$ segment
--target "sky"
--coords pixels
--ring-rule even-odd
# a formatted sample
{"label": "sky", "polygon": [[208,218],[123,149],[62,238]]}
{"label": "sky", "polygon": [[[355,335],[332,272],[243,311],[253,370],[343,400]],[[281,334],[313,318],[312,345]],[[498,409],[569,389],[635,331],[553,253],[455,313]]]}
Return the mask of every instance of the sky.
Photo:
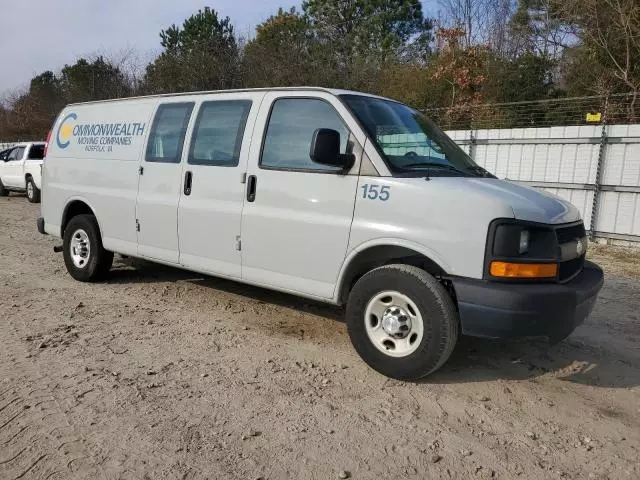
{"label": "sky", "polygon": [[109,53],[121,56],[128,51],[134,50],[146,60],[153,58],[153,54],[160,51],[159,32],[174,23],[180,25],[188,17],[206,5],[218,11],[221,15],[230,17],[239,35],[248,35],[264,20],[277,11],[279,6],[289,7],[300,3],[292,0],[92,0],[0,0],[0,93],[25,88],[32,77],[46,70],[58,71],[66,64],[73,64],[78,57],[102,53]]}
{"label": "sky", "polygon": [[118,61],[125,57],[127,53],[135,55],[130,61],[145,65],[161,51],[159,32],[172,24],[181,25],[185,19],[206,5],[212,8],[224,17],[229,16],[239,36],[252,36],[256,27],[281,7],[288,8],[302,4],[299,0],[28,0],[0,0],[0,101],[4,96],[27,88],[32,77],[47,70],[58,71],[66,64],[73,64],[81,56],[89,57],[101,54]]}
{"label": "sky", "polygon": [[256,26],[277,11],[278,7],[288,8],[302,4],[299,0],[28,0],[0,0],[0,98],[28,87],[29,82],[32,77],[46,70],[58,71],[66,64],[72,64],[81,56],[89,57],[101,54],[118,61],[128,57],[131,63],[146,64],[161,51],[159,32],[173,24],[181,25],[184,20],[206,5],[216,10],[222,16],[229,16],[239,36],[252,36]]}

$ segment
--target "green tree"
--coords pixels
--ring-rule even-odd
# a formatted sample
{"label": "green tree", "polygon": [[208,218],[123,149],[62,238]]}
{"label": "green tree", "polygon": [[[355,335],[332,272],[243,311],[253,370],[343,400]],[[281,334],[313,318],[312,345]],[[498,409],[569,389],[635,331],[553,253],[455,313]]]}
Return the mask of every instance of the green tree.
{"label": "green tree", "polygon": [[333,69],[329,67],[332,60],[331,53],[327,46],[319,42],[308,19],[293,8],[287,12],[282,9],[258,26],[256,30],[256,37],[247,44],[244,51],[245,84],[252,87],[311,85],[332,85]]}
{"label": "green tree", "polygon": [[0,104],[0,141],[10,141],[16,139],[14,130],[13,129],[14,122],[13,119],[14,115],[12,110]]}
{"label": "green tree", "polygon": [[303,4],[303,10],[321,38],[325,39],[337,48],[337,52],[345,57],[353,55],[374,55],[384,58],[390,55],[402,55],[410,45],[419,44],[422,48],[421,54],[426,54],[431,36],[432,23],[423,17],[422,6],[420,0],[306,0]]}
{"label": "green tree", "polygon": [[303,11],[308,18],[319,40],[331,49],[333,58],[332,67],[337,75],[337,86],[368,91],[375,91],[379,89],[382,70],[385,65],[399,62],[425,61],[428,53],[432,26],[431,21],[424,18],[420,0],[306,0],[303,4]]}
{"label": "green tree", "polygon": [[629,100],[626,104],[627,118],[636,122],[640,114],[640,3],[636,0],[566,0],[562,1],[554,0],[556,7],[564,21],[572,25],[576,36],[579,40],[578,44],[566,52],[567,66],[566,78],[569,90],[572,94],[593,93],[603,94],[616,93],[629,93]]}
{"label": "green tree", "polygon": [[143,87],[150,92],[155,93],[232,88],[239,83],[239,50],[233,27],[228,17],[221,19],[215,10],[206,7],[184,21],[182,28],[174,25],[160,32],[161,44],[164,50],[158,58],[148,66]]}
{"label": "green tree", "polygon": [[386,66],[381,75],[378,94],[395,99],[419,109],[443,107],[449,98],[449,86],[444,82],[434,81],[433,76],[438,63],[434,61],[427,66],[398,62]]}
{"label": "green tree", "polygon": [[124,97],[130,95],[132,91],[132,87],[123,73],[101,56],[92,61],[81,58],[73,65],[65,65],[61,72],[60,83],[64,95],[65,103],[70,103]]}
{"label": "green tree", "polygon": [[488,65],[487,81],[483,87],[483,94],[486,101],[492,102],[515,102],[545,99],[555,95],[556,90],[551,71],[554,64],[549,58],[537,55],[532,52],[526,52],[513,59],[506,58],[495,55],[491,55]]}
{"label": "green tree", "polygon": [[29,90],[17,98],[13,104],[13,127],[18,137],[44,139],[56,116],[66,103],[60,79],[49,70],[31,79]]}

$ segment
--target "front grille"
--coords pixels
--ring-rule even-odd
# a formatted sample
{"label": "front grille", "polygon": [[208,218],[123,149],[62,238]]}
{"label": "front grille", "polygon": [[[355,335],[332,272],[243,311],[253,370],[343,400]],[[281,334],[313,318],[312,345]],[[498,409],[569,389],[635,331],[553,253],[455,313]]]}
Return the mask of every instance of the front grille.
{"label": "front grille", "polygon": [[577,240],[578,239],[583,239],[586,235],[585,229],[582,221],[578,224],[572,225],[573,226],[555,228],[556,233],[559,245]]}
{"label": "front grille", "polygon": [[[577,250],[576,245],[577,241],[584,241],[586,234],[584,226],[582,222],[576,224],[564,227],[559,227],[555,229],[558,242],[561,249],[568,249],[569,255],[574,255],[577,253],[581,253],[578,257],[570,259],[559,264],[559,269],[558,280],[561,282],[569,281],[582,271],[585,259],[585,254]],[[586,243],[581,247],[586,248]]]}

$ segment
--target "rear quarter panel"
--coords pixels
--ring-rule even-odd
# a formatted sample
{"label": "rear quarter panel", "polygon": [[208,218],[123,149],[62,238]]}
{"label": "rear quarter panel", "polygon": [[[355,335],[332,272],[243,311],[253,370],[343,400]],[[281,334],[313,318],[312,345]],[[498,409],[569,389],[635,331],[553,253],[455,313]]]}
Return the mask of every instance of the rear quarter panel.
{"label": "rear quarter panel", "polygon": [[42,174],[42,170],[43,160],[26,160],[24,167],[24,174],[25,178],[30,175],[34,182],[34,183],[38,189],[42,189],[42,180],[41,182]]}
{"label": "rear quarter panel", "polygon": [[65,208],[72,200],[82,200],[92,208],[98,220],[105,248],[122,253],[133,253],[137,251],[137,236],[135,228],[135,214],[139,175],[138,169],[151,125],[152,115],[159,100],[150,98],[99,103],[71,105],[64,109],[54,124],[46,158],[44,162],[43,215],[47,233],[60,236],[60,228]]}

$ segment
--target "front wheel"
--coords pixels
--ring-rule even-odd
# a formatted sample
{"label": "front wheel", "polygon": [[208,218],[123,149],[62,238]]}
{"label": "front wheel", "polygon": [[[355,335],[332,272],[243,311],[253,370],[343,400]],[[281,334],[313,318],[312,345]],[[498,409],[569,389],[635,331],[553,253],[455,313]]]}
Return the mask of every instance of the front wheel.
{"label": "front wheel", "polygon": [[39,203],[41,195],[40,190],[36,186],[32,178],[30,176],[26,182],[26,192],[27,198],[30,203]]}
{"label": "front wheel", "polygon": [[97,221],[93,215],[78,215],[71,219],[65,229],[63,240],[63,254],[66,267],[69,273],[74,279],[85,282],[90,282],[98,280],[105,276],[110,269],[113,261],[113,252],[106,251],[103,247]]}
{"label": "front wheel", "polygon": [[445,288],[432,276],[423,270],[413,266],[397,264],[385,266],[372,270],[359,279],[350,293],[347,305],[347,325],[350,338],[356,350],[366,363],[377,371],[389,377],[402,380],[416,380],[428,375],[441,367],[451,355],[458,337],[458,315],[454,303]]}
{"label": "front wheel", "polygon": [[1,181],[0,182],[0,197],[5,197],[9,195],[9,191],[5,188]]}

